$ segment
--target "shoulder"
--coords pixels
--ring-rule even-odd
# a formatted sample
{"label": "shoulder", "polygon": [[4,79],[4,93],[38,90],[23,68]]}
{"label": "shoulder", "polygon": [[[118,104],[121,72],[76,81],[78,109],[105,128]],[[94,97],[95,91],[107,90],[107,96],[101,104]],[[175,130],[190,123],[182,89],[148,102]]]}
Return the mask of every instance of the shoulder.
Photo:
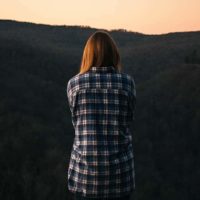
{"label": "shoulder", "polygon": [[74,77],[77,75],[74,76],[68,80],[66,89],[68,96],[70,96],[72,92],[72,87],[73,89],[72,85],[73,87]]}
{"label": "shoulder", "polygon": [[121,73],[124,78],[123,78],[127,84],[127,89],[128,87],[132,95],[136,97],[136,87],[134,77],[132,75],[125,73]]}
{"label": "shoulder", "polygon": [[75,87],[76,83],[77,83],[79,78],[80,78],[81,75],[79,74],[77,74],[73,76],[68,80],[67,85],[67,91],[68,91],[74,87]]}
{"label": "shoulder", "polygon": [[133,76],[129,74],[123,72],[119,73],[121,74],[123,80],[127,81],[128,84],[133,88],[135,88],[135,81]]}
{"label": "shoulder", "polygon": [[122,72],[122,74],[126,79],[127,77],[127,80],[133,83],[134,82],[135,84],[134,79],[134,77],[132,75]]}
{"label": "shoulder", "polygon": [[78,90],[80,89],[78,88],[82,87],[80,86],[88,82],[89,78],[89,74],[88,73],[80,74],[79,73],[75,75],[70,78],[67,83],[67,93],[70,93],[71,94]]}

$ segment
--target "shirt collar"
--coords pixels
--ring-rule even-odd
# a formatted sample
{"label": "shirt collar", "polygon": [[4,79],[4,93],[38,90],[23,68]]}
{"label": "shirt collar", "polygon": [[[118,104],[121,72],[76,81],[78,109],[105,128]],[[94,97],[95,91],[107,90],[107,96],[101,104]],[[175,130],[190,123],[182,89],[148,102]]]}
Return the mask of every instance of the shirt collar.
{"label": "shirt collar", "polygon": [[116,70],[114,66],[103,66],[99,67],[95,66],[92,66],[89,71],[96,72],[115,72]]}

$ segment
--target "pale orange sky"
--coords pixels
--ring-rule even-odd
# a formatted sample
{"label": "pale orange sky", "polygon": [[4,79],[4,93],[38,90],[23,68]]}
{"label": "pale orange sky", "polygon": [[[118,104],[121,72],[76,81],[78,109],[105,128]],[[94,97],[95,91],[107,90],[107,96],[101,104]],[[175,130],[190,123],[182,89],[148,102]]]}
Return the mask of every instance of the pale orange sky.
{"label": "pale orange sky", "polygon": [[122,28],[127,30],[139,32],[147,34],[159,34],[171,32],[192,31],[200,30],[200,0],[0,0],[0,19],[14,19],[14,20],[56,25],[81,25],[110,30]]}

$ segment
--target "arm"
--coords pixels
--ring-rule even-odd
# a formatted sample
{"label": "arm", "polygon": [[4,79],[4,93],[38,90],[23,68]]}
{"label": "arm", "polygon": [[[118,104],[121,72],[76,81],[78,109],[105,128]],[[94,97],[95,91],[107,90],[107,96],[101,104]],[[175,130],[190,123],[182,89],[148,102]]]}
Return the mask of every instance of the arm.
{"label": "arm", "polygon": [[133,77],[131,80],[131,92],[129,100],[129,113],[130,121],[133,121],[135,118],[136,100],[136,88],[135,83]]}
{"label": "arm", "polygon": [[66,93],[67,91],[67,97],[70,110],[72,113],[72,92],[70,80],[69,80],[67,84],[67,88]]}

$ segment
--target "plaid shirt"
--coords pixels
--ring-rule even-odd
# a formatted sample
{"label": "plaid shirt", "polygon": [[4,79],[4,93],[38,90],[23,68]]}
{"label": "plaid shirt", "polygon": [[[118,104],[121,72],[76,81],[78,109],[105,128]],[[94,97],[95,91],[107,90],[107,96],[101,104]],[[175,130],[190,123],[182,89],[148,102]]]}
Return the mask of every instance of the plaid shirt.
{"label": "plaid shirt", "polygon": [[134,113],[136,102],[136,92],[134,79],[130,75],[118,72],[113,66],[95,67],[94,65],[90,70],[83,74],[77,74],[70,79],[67,84],[67,93],[68,101],[72,116],[72,122],[75,131],[75,135],[68,171],[68,187],[69,191],[80,194],[85,197],[102,198],[110,198],[120,197],[132,192],[135,187],[135,180],[134,159],[132,141],[132,137],[129,124],[134,120]]}

